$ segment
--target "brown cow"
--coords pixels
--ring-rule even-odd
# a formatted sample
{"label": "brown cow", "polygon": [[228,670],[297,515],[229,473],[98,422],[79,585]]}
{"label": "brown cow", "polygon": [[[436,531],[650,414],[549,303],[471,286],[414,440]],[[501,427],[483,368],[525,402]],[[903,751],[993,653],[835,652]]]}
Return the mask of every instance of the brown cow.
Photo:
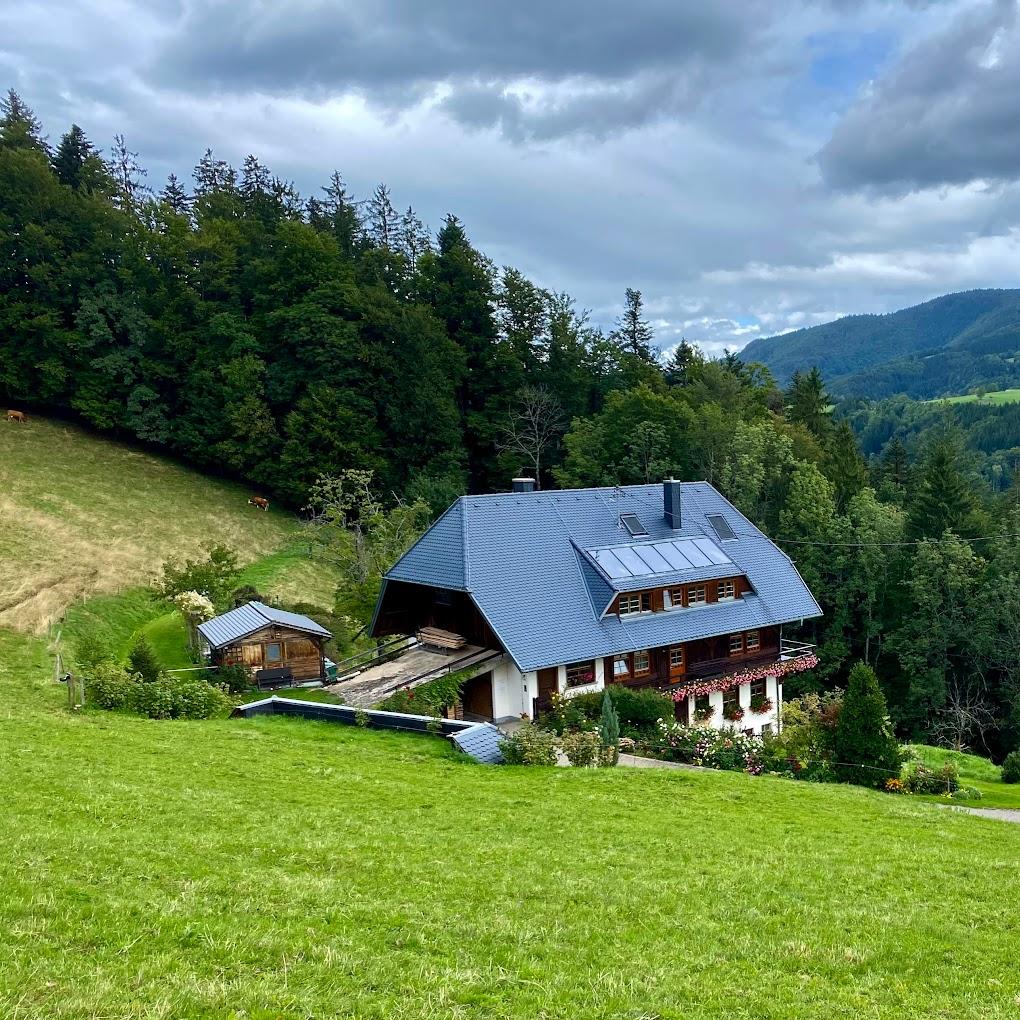
{"label": "brown cow", "polygon": [[248,504],[267,512],[269,508],[269,500],[260,496],[249,497]]}
{"label": "brown cow", "polygon": [[26,413],[18,410],[8,409],[6,414],[7,420],[19,423],[27,423],[28,417]]}

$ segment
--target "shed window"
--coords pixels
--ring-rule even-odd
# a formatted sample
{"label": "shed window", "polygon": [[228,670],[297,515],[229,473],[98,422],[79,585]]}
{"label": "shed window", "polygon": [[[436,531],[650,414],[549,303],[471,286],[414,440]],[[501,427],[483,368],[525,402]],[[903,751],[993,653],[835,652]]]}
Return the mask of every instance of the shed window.
{"label": "shed window", "polygon": [[735,598],[735,582],[731,579],[718,581],[718,601],[731,600]]}
{"label": "shed window", "polygon": [[702,605],[707,602],[706,585],[693,585],[688,587],[687,592],[687,603],[689,606]]}
{"label": "shed window", "polygon": [[265,644],[265,657],[267,663],[282,662],[282,644],[278,642],[273,642]]}
{"label": "shed window", "polygon": [[594,661],[589,661],[570,664],[566,668],[566,687],[572,687],[581,686],[593,683],[595,679]]}
{"label": "shed window", "polygon": [[618,601],[618,611],[621,616],[649,612],[651,611],[651,596],[650,592],[639,592],[628,594],[620,595]]}

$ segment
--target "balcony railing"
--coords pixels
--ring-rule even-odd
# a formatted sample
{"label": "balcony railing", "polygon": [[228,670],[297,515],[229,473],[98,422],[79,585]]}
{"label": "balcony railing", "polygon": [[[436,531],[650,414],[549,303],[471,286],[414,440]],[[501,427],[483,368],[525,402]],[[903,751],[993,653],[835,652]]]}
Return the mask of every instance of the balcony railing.
{"label": "balcony railing", "polygon": [[780,642],[780,661],[801,658],[815,654],[816,648],[815,644],[797,641],[790,639],[782,638]]}

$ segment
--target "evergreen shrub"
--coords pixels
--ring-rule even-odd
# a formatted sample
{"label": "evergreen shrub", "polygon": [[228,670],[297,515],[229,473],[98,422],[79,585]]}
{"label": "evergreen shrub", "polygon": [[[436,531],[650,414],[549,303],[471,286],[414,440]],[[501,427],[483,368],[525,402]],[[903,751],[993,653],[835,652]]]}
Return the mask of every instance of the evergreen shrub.
{"label": "evergreen shrub", "polygon": [[1007,755],[1003,762],[1001,769],[1001,778],[1004,783],[1011,784],[1020,782],[1020,750],[1014,750]]}
{"label": "evergreen shrub", "polygon": [[899,775],[901,764],[900,751],[888,718],[886,702],[874,671],[863,662],[854,666],[849,675],[848,686],[838,715],[833,742],[834,768],[841,781],[881,789],[888,778]]}

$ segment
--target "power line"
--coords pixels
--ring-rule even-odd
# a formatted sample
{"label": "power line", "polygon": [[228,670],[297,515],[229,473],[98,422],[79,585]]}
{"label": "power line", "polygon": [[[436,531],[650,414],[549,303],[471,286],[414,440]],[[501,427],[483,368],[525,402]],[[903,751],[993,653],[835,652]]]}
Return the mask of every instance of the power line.
{"label": "power line", "polygon": [[[821,547],[858,548],[886,548],[915,546],[927,544],[938,544],[948,540],[944,537],[881,543],[837,542],[782,538],[772,539],[778,544],[804,545]],[[1012,539],[1020,540],[1020,534],[1004,534],[967,538],[953,534],[960,541],[966,543]]]}

